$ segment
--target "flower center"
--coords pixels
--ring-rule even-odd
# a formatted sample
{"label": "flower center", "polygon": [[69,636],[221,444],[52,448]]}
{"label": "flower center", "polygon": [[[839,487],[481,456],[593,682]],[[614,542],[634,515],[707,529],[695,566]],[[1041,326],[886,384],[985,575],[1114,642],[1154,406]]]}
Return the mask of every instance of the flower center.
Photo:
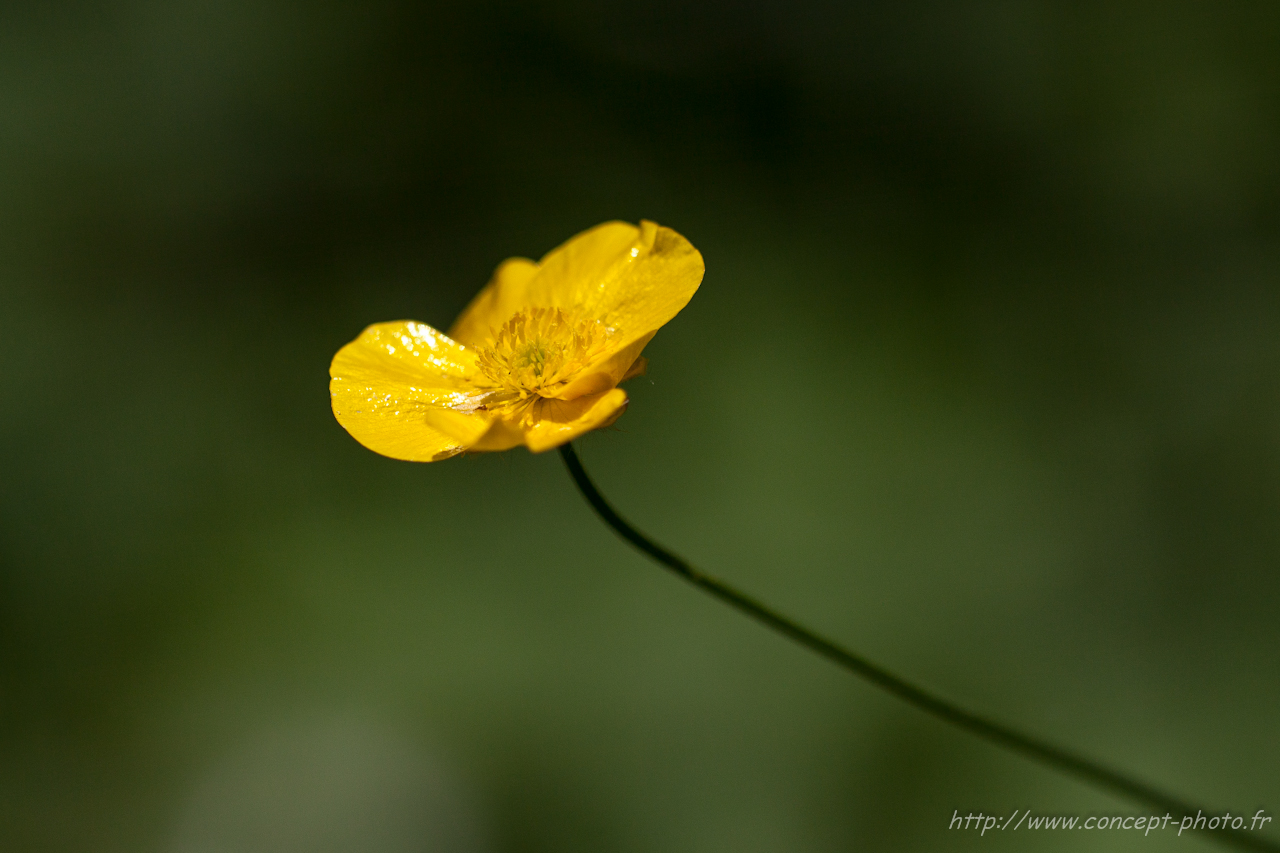
{"label": "flower center", "polygon": [[492,387],[484,407],[491,410],[514,405],[533,398],[553,396],[605,353],[610,329],[598,321],[579,319],[558,309],[532,308],[518,312],[498,329],[492,330],[488,346],[478,349],[477,360],[480,373]]}

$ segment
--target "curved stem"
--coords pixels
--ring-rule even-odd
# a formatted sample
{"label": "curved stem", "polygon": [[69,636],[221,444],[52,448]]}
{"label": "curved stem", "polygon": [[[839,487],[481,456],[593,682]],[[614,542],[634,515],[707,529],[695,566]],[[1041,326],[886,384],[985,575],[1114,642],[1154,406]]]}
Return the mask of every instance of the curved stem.
{"label": "curved stem", "polygon": [[[966,710],[907,681],[860,656],[845,649],[725,583],[692,567],[688,562],[646,537],[617,513],[592,482],[571,444],[561,445],[560,452],[576,485],[599,516],[622,538],[666,568],[696,586],[813,651],[923,711],[1000,746],[1130,800],[1178,817],[1200,814],[1203,810],[1134,778],[1089,759]],[[1278,852],[1280,847],[1248,829],[1213,830],[1212,837],[1238,849]]]}

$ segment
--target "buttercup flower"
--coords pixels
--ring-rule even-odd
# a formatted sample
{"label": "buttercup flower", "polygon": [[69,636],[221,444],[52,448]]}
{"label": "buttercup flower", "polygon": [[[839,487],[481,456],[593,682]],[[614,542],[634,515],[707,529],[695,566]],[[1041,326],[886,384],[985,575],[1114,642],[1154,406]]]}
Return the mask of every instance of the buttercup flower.
{"label": "buttercup flower", "polygon": [[330,367],[332,408],[339,423],[364,446],[386,456],[411,461],[436,461],[467,451],[497,451],[523,444],[535,453],[554,448],[591,430],[610,425],[624,410],[629,400],[617,384],[646,371],[642,348],[689,302],[704,274],[703,258],[685,238],[668,228],[645,221],[638,226],[619,222],[605,223],[576,236],[537,262],[515,257],[504,262],[446,334],[413,320],[374,324],[336,354]]}

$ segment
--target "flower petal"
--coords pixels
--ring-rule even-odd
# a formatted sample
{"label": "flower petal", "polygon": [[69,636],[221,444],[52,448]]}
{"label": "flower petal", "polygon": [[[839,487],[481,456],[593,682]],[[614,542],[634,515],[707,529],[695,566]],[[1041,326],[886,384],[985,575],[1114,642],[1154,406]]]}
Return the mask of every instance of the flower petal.
{"label": "flower petal", "polygon": [[477,440],[475,444],[468,448],[468,452],[503,451],[524,444],[524,434],[519,427],[501,419],[495,419],[486,433]]}
{"label": "flower petal", "polygon": [[621,222],[607,222],[578,235],[547,254],[538,264],[523,258],[510,258],[498,267],[489,283],[460,315],[448,335],[466,346],[482,346],[489,340],[490,330],[499,327],[518,311],[527,308],[561,308],[583,319],[598,320],[621,331],[610,345],[610,355],[633,344],[635,340],[661,327],[685,306],[699,286],[705,270],[702,257],[686,239],[674,231],[645,220],[638,226]]}
{"label": "flower petal", "polygon": [[634,378],[647,374],[648,360],[644,356],[638,356],[619,381],[619,384]]}
{"label": "flower petal", "polygon": [[489,429],[490,417],[467,411],[476,370],[474,353],[430,327],[410,320],[372,325],[336,354],[331,365],[331,400],[335,417],[354,438],[366,447],[385,456],[412,461],[433,461],[455,455],[481,439]]}
{"label": "flower petal", "polygon": [[535,404],[534,423],[525,432],[525,442],[531,452],[539,453],[562,445],[589,431],[607,426],[619,417],[625,409],[628,402],[627,394],[617,388],[602,393],[584,396],[568,401],[553,399],[544,399]]}
{"label": "flower petal", "polygon": [[639,227],[621,222],[608,222],[580,234],[542,258],[537,272],[525,285],[525,297],[531,306],[567,309],[583,318],[601,321],[620,332],[609,348],[615,353],[666,324],[688,303],[702,281],[705,268],[701,254],[683,237],[671,229],[643,220]]}
{"label": "flower petal", "polygon": [[538,270],[538,265],[532,261],[524,258],[510,258],[499,265],[488,284],[472,301],[455,321],[448,334],[456,341],[468,346],[482,346],[488,342],[491,329],[499,328],[515,313],[528,305],[527,294],[527,285]]}
{"label": "flower petal", "polygon": [[632,366],[639,360],[643,360],[639,354],[656,333],[651,332],[609,356],[582,374],[562,389],[556,396],[563,400],[571,400],[584,395],[598,393],[614,387],[627,378]]}

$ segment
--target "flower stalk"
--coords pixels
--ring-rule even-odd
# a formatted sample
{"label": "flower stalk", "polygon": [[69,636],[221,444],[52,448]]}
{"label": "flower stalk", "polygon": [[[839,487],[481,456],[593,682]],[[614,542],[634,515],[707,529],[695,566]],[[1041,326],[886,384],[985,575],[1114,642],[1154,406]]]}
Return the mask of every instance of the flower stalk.
{"label": "flower stalk", "polygon": [[[1085,757],[968,711],[903,679],[863,657],[849,651],[720,580],[697,569],[682,558],[647,537],[619,515],[595,486],[570,442],[558,448],[574,482],[593,509],[614,532],[644,554],[683,579],[725,603],[920,710],[1001,747],[1128,800],[1179,816],[1205,811],[1133,777]],[[1210,833],[1212,838],[1237,849],[1278,853],[1280,846],[1250,831],[1227,828]]]}

